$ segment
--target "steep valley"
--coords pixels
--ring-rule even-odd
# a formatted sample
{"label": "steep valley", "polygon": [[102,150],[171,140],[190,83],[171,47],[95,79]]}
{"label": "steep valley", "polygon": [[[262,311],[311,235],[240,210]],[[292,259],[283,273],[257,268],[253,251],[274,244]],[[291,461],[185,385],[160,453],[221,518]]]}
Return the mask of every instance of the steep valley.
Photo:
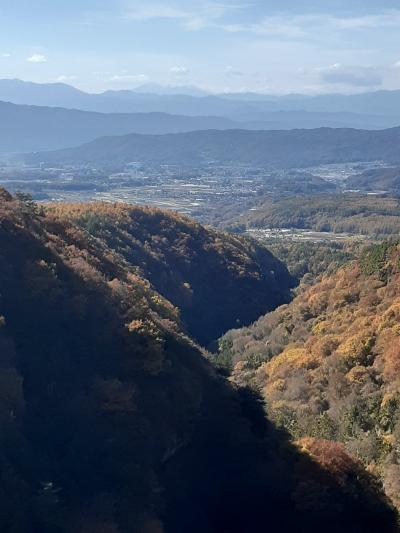
{"label": "steep valley", "polygon": [[[201,337],[188,319],[180,285],[184,279],[193,289],[192,309],[202,317],[205,307],[214,305],[224,318],[214,331],[205,317],[200,324],[209,339],[233,319],[223,306],[234,306],[246,316],[245,297],[264,300],[264,312],[285,300],[292,280],[284,266],[268,253],[237,238],[209,230],[178,216],[147,209],[100,205],[42,208],[23,195],[13,197],[4,190],[0,191],[0,531],[9,533],[241,533],[245,531],[318,532],[322,525],[327,532],[396,531],[396,514],[373,476],[338,444],[309,438],[295,445],[265,417],[260,399],[251,390],[230,384],[214,370],[200,347],[186,332]],[[167,296],[162,280],[170,282],[173,265],[178,291]],[[217,278],[214,299],[200,285]],[[239,291],[225,302],[224,282],[230,291]],[[217,321],[217,311],[210,311]]]}

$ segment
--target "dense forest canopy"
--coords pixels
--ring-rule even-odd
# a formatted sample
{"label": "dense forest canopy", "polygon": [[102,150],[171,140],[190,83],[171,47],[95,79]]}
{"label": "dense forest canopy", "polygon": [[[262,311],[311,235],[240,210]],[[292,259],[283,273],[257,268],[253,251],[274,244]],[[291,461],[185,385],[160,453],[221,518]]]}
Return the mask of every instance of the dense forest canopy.
{"label": "dense forest canopy", "polygon": [[296,284],[284,265],[263,246],[242,237],[214,231],[176,213],[143,207],[120,204],[92,203],[91,204],[57,205],[49,204],[46,208],[49,214],[74,223],[108,246],[151,282],[155,289],[170,301],[180,310],[182,319],[191,335],[203,345],[207,345],[233,327],[250,324],[261,315],[290,300],[290,289]]}
{"label": "dense forest canopy", "polygon": [[396,194],[400,193],[400,168],[396,167],[392,168],[376,169],[366,171],[362,173],[350,177],[346,182],[346,186],[350,189],[359,189],[369,191],[385,191]]}
{"label": "dense forest canopy", "polygon": [[286,265],[290,273],[294,276],[296,280],[304,282],[308,284],[314,284],[324,275],[335,272],[339,267],[345,264],[359,255],[366,245],[364,241],[354,240],[347,240],[343,242],[330,242],[298,241],[282,238],[265,238],[262,242],[270,251]]}
{"label": "dense forest canopy", "polygon": [[3,533],[222,533],[242,533],[246,531],[318,532],[323,524],[327,532],[363,533],[370,528],[384,532],[395,531],[395,515],[374,477],[346,453],[343,447],[323,440],[303,439],[295,446],[265,418],[260,399],[250,390],[236,388],[217,375],[193,340],[182,331],[178,309],[158,293],[146,277],[141,263],[137,268],[105,241],[62,214],[42,209],[23,195],[14,198],[2,189],[0,196],[0,528]]}
{"label": "dense forest canopy", "polygon": [[400,435],[399,340],[400,296],[399,289],[400,244],[383,242],[364,251],[359,259],[348,264],[333,274],[324,276],[320,282],[300,292],[293,302],[260,319],[251,327],[228,333],[220,342],[220,352],[216,360],[231,369],[233,382],[252,387],[262,394],[266,401],[269,415],[277,423],[288,430],[295,439],[313,437],[344,443],[348,452],[362,460],[368,469],[381,477],[387,493],[399,507],[400,471],[399,442]]}
{"label": "dense forest canopy", "polygon": [[231,226],[242,228],[248,227],[269,228],[298,228],[339,233],[343,232],[373,236],[398,235],[400,226],[400,204],[399,199],[380,195],[363,195],[355,193],[345,193],[347,194],[306,196],[293,196],[281,198],[268,198],[260,203],[257,207],[238,218]]}

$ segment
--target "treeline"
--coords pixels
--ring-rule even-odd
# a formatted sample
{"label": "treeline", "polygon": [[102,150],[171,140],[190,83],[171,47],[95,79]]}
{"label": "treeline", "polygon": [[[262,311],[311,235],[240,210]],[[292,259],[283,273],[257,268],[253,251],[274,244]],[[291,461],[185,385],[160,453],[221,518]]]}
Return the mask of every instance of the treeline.
{"label": "treeline", "polygon": [[266,228],[295,228],[329,232],[359,234],[373,236],[395,235],[399,233],[400,225],[400,203],[397,199],[384,196],[368,196],[349,193],[351,194],[291,197],[275,200],[269,199],[259,205],[253,210],[241,216],[232,227],[241,228],[249,227]]}
{"label": "treeline", "polygon": [[350,177],[346,182],[346,186],[350,189],[360,189],[368,191],[386,191],[393,194],[398,194],[400,191],[400,168],[395,167],[393,168],[382,168],[369,170],[359,174]]}
{"label": "treeline", "polygon": [[339,268],[358,255],[365,245],[362,241],[350,240],[343,242],[317,242],[309,241],[299,242],[283,238],[279,239],[275,238],[267,238],[262,240],[262,244],[266,246],[270,251],[286,265],[290,273],[298,280],[308,284],[315,284],[321,276],[335,272]]}

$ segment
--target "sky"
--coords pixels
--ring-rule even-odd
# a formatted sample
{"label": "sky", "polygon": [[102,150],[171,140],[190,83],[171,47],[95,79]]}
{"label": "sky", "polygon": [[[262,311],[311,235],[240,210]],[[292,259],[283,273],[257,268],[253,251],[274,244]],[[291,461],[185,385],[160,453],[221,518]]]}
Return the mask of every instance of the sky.
{"label": "sky", "polygon": [[110,89],[128,89],[147,83],[155,83],[172,86],[195,85],[211,92],[260,92],[272,94],[295,93],[315,94],[332,92],[352,93],[383,89],[400,89],[400,0],[224,0],[218,1],[184,0],[0,0],[0,78],[17,78],[38,82],[65,82],[87,91],[98,92]]}

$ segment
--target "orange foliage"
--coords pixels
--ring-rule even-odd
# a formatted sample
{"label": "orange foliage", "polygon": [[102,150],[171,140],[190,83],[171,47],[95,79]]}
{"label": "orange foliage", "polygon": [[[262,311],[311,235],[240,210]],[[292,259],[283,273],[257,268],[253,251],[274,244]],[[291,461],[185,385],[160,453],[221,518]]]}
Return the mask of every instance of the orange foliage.
{"label": "orange foliage", "polygon": [[[365,274],[356,260],[308,289],[304,288],[290,304],[260,319],[251,327],[229,333],[224,339],[225,345],[230,346],[230,356],[236,364],[233,380],[238,383],[255,387],[263,392],[269,414],[293,434],[295,438],[331,435],[364,461],[365,465],[378,471],[386,485],[385,465],[390,461],[400,465],[400,250],[398,244],[378,246],[378,253],[370,253],[368,267],[372,273]],[[322,453],[323,460],[335,464],[331,454],[337,454],[343,466],[347,461],[343,447],[331,446],[326,443],[318,445],[318,453]],[[239,364],[260,355],[261,367],[255,370]],[[400,484],[400,470],[394,467],[390,471],[390,487]],[[316,442],[305,440],[301,444],[316,451]],[[386,254],[383,261],[379,263],[382,252]]]}

